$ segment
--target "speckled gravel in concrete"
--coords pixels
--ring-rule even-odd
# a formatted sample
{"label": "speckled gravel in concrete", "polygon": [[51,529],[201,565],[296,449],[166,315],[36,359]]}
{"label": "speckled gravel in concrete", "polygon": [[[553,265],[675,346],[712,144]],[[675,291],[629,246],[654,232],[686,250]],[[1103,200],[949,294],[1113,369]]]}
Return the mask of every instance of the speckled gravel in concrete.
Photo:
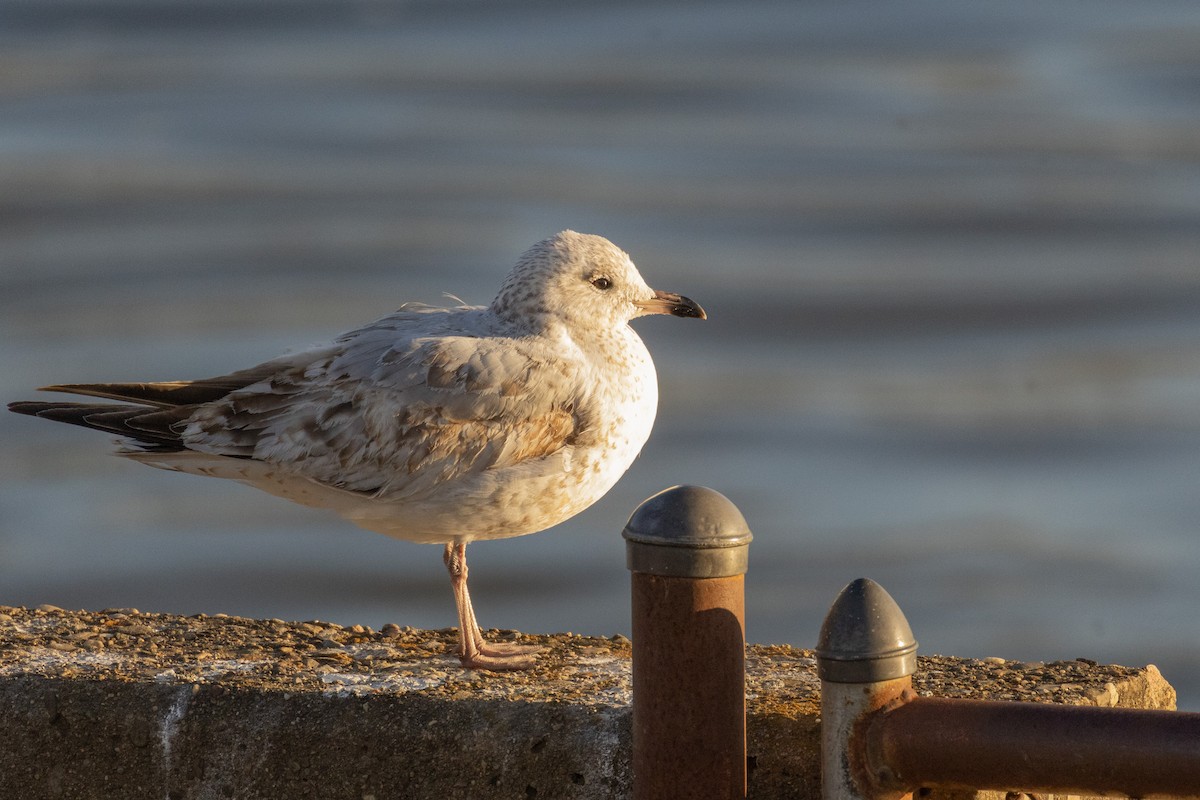
{"label": "speckled gravel in concrete", "polygon": [[[110,609],[98,612],[66,611],[49,605],[34,609],[0,606],[0,676],[16,674],[185,683],[220,681],[228,685],[266,690],[330,690],[357,693],[419,691],[432,696],[452,696],[465,690],[482,696],[622,705],[629,701],[630,640],[620,635],[604,638],[566,634],[531,636],[512,631],[490,631],[492,637],[544,646],[537,668],[512,674],[462,670],[454,654],[455,629],[424,630],[388,625],[378,632],[359,624],[347,627],[319,621],[291,622],[203,614],[188,617],[141,613],[135,609]],[[993,699],[1039,699],[1057,702],[1113,705],[1112,689],[1146,675],[1144,669],[1097,664],[1086,659],[1046,663],[1025,663],[993,658],[978,660],[922,655],[915,686],[922,694]],[[819,689],[812,652],[782,645],[749,646],[747,655],[749,705],[775,712],[817,701]]]}
{"label": "speckled gravel in concrete", "polygon": [[532,637],[512,631],[490,632],[491,638],[539,644],[545,648],[537,668],[525,672],[499,673],[463,670],[454,654],[455,629],[428,631],[386,624],[380,632],[360,625],[346,627],[320,621],[290,622],[213,615],[182,616],[140,613],[135,609],[111,609],[99,612],[67,611],[50,606],[28,609],[0,606],[0,676],[17,674],[133,681],[152,679],[164,683],[213,683],[263,690],[324,691],[354,693],[418,691],[429,697],[452,697],[463,691],[481,697],[612,704],[628,703],[630,642],[623,636],[602,638],[561,635]]}

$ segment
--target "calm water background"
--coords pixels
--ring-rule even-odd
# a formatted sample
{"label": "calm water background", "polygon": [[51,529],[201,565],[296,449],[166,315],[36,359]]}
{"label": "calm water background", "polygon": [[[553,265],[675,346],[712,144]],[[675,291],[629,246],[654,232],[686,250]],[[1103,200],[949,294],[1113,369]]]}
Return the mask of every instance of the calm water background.
{"label": "calm water background", "polygon": [[[925,652],[1042,660],[1081,657],[1162,668],[1188,709],[1200,708],[1200,4],[1179,2],[1034,2],[576,3],[112,2],[0,1],[0,398],[27,399],[46,382],[188,378],[213,375],[327,338],[411,300],[487,302],[518,253],[562,227],[604,234],[629,250],[652,285],[692,295],[711,312],[708,323],[648,318],[637,325],[656,357],[663,394],[658,426],[643,455],[609,497],[552,533],[472,546],[472,577],[483,624],[532,631],[629,632],[622,526],[637,502],[672,483],[708,484],[737,502],[755,533],[748,589],[748,638],[810,646],[829,603],[844,583],[863,574],[884,583],[907,613]],[[7,414],[0,415],[0,603],[236,614],[442,627],[455,621],[438,549],[393,541],[235,485],[162,473],[111,458],[105,437]]]}

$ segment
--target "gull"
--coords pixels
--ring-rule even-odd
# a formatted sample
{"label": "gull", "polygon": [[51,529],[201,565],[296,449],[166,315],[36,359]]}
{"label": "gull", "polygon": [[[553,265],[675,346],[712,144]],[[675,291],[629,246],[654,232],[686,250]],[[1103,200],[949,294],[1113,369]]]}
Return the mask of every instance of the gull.
{"label": "gull", "polygon": [[464,667],[497,670],[530,668],[540,648],[485,641],[467,589],[466,545],[473,541],[513,537],[542,531],[578,514],[603,496],[626,471],[649,437],[658,406],[657,376],[647,348],[628,323],[650,313],[705,319],[705,310],[685,296],[649,288],[626,253],[602,237],[567,230],[538,243],[521,256],[489,306],[432,307],[413,303],[325,344],[218,377],[188,381],[52,385],[42,389],[122,402],[16,402],[10,411],[119,434],[117,455],[157,468],[235,480],[304,505],[331,510],[363,528],[406,541],[441,544],[458,612],[458,655]]}

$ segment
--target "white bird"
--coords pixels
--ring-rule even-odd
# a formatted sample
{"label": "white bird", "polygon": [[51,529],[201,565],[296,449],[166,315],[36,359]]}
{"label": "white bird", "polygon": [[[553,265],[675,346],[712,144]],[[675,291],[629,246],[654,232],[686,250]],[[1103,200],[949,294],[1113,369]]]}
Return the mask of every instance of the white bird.
{"label": "white bird", "polygon": [[117,400],[125,403],[19,402],[8,405],[12,411],[120,434],[120,455],[157,468],[237,480],[305,505],[330,509],[362,527],[408,541],[442,544],[458,610],[460,659],[466,667],[497,670],[529,668],[538,649],[484,641],[468,593],[465,548],[470,541],[518,536],[545,530],[579,513],[604,495],[630,466],[650,434],[657,407],[657,377],[647,348],[627,323],[648,313],[705,319],[704,309],[686,297],[649,288],[626,253],[600,236],[564,231],[531,247],[519,260],[489,307],[437,308],[412,304],[326,344],[223,376],[193,381],[53,385],[43,389]]}

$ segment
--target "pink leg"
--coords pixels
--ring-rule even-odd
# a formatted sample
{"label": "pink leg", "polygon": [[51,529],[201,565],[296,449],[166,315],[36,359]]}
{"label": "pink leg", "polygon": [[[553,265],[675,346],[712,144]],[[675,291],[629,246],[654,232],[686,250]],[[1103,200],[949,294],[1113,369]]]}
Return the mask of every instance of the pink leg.
{"label": "pink leg", "polygon": [[531,668],[536,663],[532,655],[541,651],[541,647],[516,645],[489,644],[484,640],[475,616],[467,587],[468,571],[465,556],[465,544],[446,544],[444,559],[450,578],[456,602],[459,624],[459,657],[464,667],[497,671],[504,670],[517,670]]}

